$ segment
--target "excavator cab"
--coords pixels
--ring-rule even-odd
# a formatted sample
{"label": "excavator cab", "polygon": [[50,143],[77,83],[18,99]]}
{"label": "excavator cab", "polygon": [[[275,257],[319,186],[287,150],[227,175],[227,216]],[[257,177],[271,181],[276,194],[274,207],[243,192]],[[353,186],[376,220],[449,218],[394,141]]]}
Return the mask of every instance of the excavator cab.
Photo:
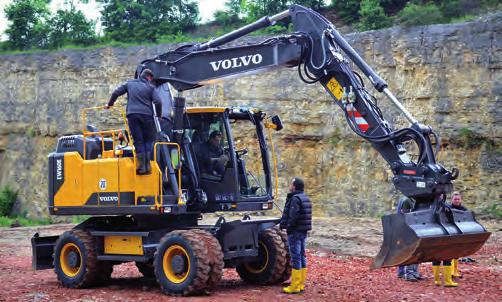
{"label": "excavator cab", "polygon": [[198,107],[196,108],[187,108],[184,130],[185,140],[189,139],[198,176],[200,189],[204,191],[207,197],[207,204],[204,210],[208,212],[233,210],[238,211],[272,209],[272,173],[270,161],[270,153],[267,146],[263,123],[265,112],[244,108]]}

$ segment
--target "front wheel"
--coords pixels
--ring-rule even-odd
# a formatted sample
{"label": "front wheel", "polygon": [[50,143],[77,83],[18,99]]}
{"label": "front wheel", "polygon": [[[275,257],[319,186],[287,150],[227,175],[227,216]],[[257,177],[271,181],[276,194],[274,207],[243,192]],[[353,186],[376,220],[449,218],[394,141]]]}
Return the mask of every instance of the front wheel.
{"label": "front wheel", "polygon": [[100,273],[99,264],[96,255],[94,241],[90,234],[81,230],[72,230],[64,233],[60,236],[55,245],[54,254],[54,269],[58,279],[63,286],[70,288],[81,288],[89,286],[99,280]]}

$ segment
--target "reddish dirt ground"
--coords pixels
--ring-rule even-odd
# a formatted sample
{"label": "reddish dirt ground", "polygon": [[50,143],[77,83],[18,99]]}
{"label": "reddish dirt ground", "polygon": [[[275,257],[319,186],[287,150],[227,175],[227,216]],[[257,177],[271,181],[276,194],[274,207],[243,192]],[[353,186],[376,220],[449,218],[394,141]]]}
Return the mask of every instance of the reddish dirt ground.
{"label": "reddish dirt ground", "polygon": [[[0,229],[0,301],[456,301],[501,301],[502,293],[500,227],[495,227],[494,233],[487,244],[476,254],[471,257],[477,260],[472,264],[460,264],[463,277],[458,288],[447,288],[434,286],[429,264],[422,264],[420,269],[427,279],[419,282],[408,282],[396,278],[395,269],[368,270],[372,259],[365,257],[358,257],[342,255],[318,248],[308,250],[309,274],[305,292],[301,295],[287,295],[281,293],[281,286],[257,286],[244,284],[233,269],[226,269],[221,285],[206,296],[176,298],[163,295],[154,280],[143,278],[134,265],[130,263],[115,266],[111,282],[105,286],[87,289],[67,289],[60,286],[52,270],[32,271],[29,243],[29,237],[34,228]],[[52,232],[60,233],[65,227],[53,227]]]}

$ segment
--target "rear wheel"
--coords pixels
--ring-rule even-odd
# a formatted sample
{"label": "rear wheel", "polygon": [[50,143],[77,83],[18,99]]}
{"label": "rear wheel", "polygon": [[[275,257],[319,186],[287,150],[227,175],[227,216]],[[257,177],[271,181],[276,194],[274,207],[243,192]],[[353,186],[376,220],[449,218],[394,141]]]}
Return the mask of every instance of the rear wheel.
{"label": "rear wheel", "polygon": [[286,261],[284,271],[282,275],[279,279],[278,282],[284,282],[290,279],[292,271],[291,260],[291,256],[289,250],[289,245],[286,231],[277,227],[275,229],[277,233],[281,238],[284,244],[286,252]]}
{"label": "rear wheel", "polygon": [[154,257],[154,270],[157,281],[160,285],[163,292],[172,295],[188,295],[197,293],[206,288],[210,269],[208,254],[208,250],[203,237],[195,231],[188,230],[172,231],[167,234],[161,239]]}
{"label": "rear wheel", "polygon": [[286,255],[287,253],[281,236],[273,229],[267,229],[259,233],[259,238],[258,256],[252,261],[240,264],[236,268],[239,275],[246,282],[257,284],[274,284],[278,283],[283,275],[286,265]]}
{"label": "rear wheel", "polygon": [[96,257],[95,244],[92,236],[88,233],[82,230],[72,230],[64,233],[59,238],[56,243],[54,251],[54,269],[59,281],[63,286],[71,288],[80,288],[89,286],[98,280],[100,271],[98,267],[99,263]]}

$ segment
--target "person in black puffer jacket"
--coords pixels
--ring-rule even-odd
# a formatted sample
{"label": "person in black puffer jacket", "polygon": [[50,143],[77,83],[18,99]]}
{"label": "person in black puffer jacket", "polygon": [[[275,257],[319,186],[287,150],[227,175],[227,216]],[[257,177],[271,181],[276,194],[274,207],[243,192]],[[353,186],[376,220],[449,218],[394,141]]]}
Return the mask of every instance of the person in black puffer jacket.
{"label": "person in black puffer jacket", "polygon": [[287,196],[286,202],[280,224],[280,227],[287,230],[292,269],[291,285],[282,289],[287,293],[298,293],[304,290],[307,271],[307,265],[305,249],[305,243],[307,236],[307,232],[312,229],[312,208],[311,203],[308,197],[304,192],[304,181],[296,176],[292,181],[289,188],[290,193]]}

